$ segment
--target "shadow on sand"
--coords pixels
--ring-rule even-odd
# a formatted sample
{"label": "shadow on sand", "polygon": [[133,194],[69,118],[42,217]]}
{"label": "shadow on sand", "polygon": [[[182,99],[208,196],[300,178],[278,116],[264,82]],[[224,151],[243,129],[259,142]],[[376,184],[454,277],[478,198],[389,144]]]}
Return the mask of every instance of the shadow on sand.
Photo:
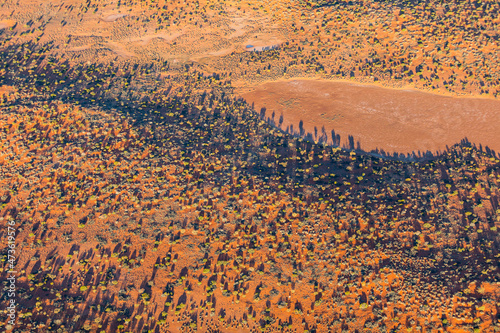
{"label": "shadow on sand", "polygon": [[[357,153],[366,154],[376,157],[387,159],[412,162],[421,161],[425,161],[435,159],[449,152],[450,148],[446,144],[446,149],[433,152],[428,150],[426,151],[413,151],[407,154],[395,152],[387,152],[383,149],[378,148],[368,151],[363,149],[360,140],[356,141],[352,135],[348,135],[347,142],[342,143],[340,135],[336,133],[334,129],[329,132],[327,132],[324,126],[319,130],[314,126],[314,133],[305,131],[302,120],[299,121],[298,129],[294,127],[293,124],[283,128],[283,118],[282,114],[276,122],[275,112],[268,116],[266,114],[266,108],[262,108],[259,114],[260,118],[277,129],[292,136],[301,138],[307,141],[328,146],[337,147],[344,149],[348,151],[353,151]],[[484,152],[493,157],[500,156],[500,152],[498,154],[487,146],[482,146],[480,143],[478,148],[475,143],[471,143],[466,136],[457,144],[468,146],[472,146],[479,149],[479,151]]]}

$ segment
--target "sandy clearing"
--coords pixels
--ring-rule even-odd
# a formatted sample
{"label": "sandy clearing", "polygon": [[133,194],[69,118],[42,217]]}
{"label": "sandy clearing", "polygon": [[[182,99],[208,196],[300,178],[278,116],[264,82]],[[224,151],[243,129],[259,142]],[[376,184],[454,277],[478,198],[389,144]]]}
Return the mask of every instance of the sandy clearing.
{"label": "sandy clearing", "polygon": [[105,22],[113,22],[120,18],[128,16],[128,14],[118,13],[120,14],[114,14],[107,16],[102,19]]}
{"label": "sandy clearing", "polygon": [[235,49],[236,48],[230,47],[229,48],[225,48],[217,51],[208,52],[200,53],[194,55],[189,58],[190,61],[193,61],[202,64],[207,63],[207,62],[210,58],[217,57],[221,57],[232,53]]}
{"label": "sandy clearing", "polygon": [[229,35],[229,39],[230,39],[242,36],[246,34],[251,28],[251,26],[250,26],[253,22],[253,21],[247,18],[239,17],[232,19],[232,23],[228,26],[235,31]]}
{"label": "sandy clearing", "polygon": [[210,52],[209,51],[208,55],[217,56],[222,56],[230,54],[235,49],[231,48],[226,48],[218,51]]}
{"label": "sandy clearing", "polygon": [[140,42],[144,45],[150,42],[151,40],[156,39],[161,39],[167,42],[170,42],[183,35],[185,34],[181,31],[176,31],[176,32],[157,34],[152,34],[144,35],[140,37],[137,37],[123,40],[123,42],[129,42],[133,43],[136,42]]}
{"label": "sandy clearing", "polygon": [[92,47],[89,45],[83,45],[85,46],[81,46],[70,48],[68,48],[64,51],[71,52],[77,52],[89,49],[90,48]]}
{"label": "sandy clearing", "polygon": [[128,51],[119,43],[108,41],[108,45],[110,49],[118,55],[120,56],[127,57],[133,57],[137,55],[133,53]]}
{"label": "sandy clearing", "polygon": [[257,111],[266,108],[266,117],[270,117],[274,111],[274,120],[278,124],[280,115],[283,115],[283,130],[292,125],[295,132],[299,130],[299,121],[303,121],[304,130],[314,135],[316,126],[319,138],[323,126],[330,140],[332,130],[341,135],[341,144],[347,145],[348,135],[352,135],[364,150],[382,149],[388,152],[407,153],[421,151],[439,151],[458,142],[465,137],[474,143],[489,147],[500,153],[500,101],[493,99],[443,96],[409,89],[392,89],[375,86],[322,80],[289,80],[266,83],[249,89],[240,88],[235,91],[250,103],[254,103]]}
{"label": "sandy clearing", "polygon": [[15,25],[16,23],[16,21],[12,20],[1,20],[0,23],[0,29],[10,28],[11,27]]}

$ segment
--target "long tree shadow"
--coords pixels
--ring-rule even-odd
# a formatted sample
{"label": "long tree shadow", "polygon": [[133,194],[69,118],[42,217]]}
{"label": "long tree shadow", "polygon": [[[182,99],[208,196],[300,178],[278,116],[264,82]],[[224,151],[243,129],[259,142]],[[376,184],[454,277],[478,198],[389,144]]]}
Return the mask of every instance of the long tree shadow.
{"label": "long tree shadow", "polygon": [[[303,119],[299,120],[298,129],[293,126],[293,124],[283,127],[283,115],[280,116],[278,123],[275,120],[275,111],[270,116],[266,116],[267,108],[261,108],[259,115],[261,119],[282,132],[293,136],[297,138],[301,138],[309,142],[334,147],[338,147],[348,151],[353,151],[357,153],[364,154],[380,158],[391,160],[395,160],[408,162],[427,161],[436,159],[446,154],[451,150],[447,144],[445,149],[433,152],[429,150],[424,151],[418,150],[410,153],[392,152],[385,151],[383,148],[376,148],[368,151],[362,148],[360,140],[355,140],[354,135],[348,135],[346,142],[342,143],[340,134],[336,133],[332,128],[329,134],[323,125],[319,132],[316,126],[314,128],[314,133],[309,132],[304,129],[304,124]],[[487,146],[483,147],[481,143],[477,147],[475,143],[470,142],[468,138],[464,137],[461,141],[456,143],[462,145],[471,146],[480,151],[492,156],[500,156],[500,152],[498,154]]]}

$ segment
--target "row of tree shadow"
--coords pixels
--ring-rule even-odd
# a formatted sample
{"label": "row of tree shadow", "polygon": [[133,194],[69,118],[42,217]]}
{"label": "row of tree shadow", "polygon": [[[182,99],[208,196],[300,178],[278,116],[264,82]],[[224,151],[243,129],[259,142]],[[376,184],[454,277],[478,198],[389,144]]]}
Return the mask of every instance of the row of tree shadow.
{"label": "row of tree shadow", "polygon": [[[320,131],[314,125],[314,133],[305,130],[303,120],[299,121],[297,130],[292,123],[283,129],[283,115],[281,114],[278,121],[275,120],[276,115],[274,110],[270,116],[266,116],[267,110],[265,107],[260,110],[259,115],[261,119],[265,121],[270,125],[282,131],[295,137],[299,137],[307,141],[329,146],[342,148],[349,151],[353,151],[387,159],[394,159],[404,161],[419,161],[430,160],[442,156],[450,151],[450,147],[447,145],[445,150],[440,150],[433,152],[429,150],[425,151],[416,150],[409,153],[388,152],[381,148],[377,148],[369,151],[362,149],[360,140],[355,140],[354,135],[348,135],[347,139],[343,144],[339,134],[333,129],[328,133],[323,125]],[[472,145],[481,152],[485,151],[488,155],[497,156],[496,152],[487,146],[483,147],[480,143],[478,148],[475,143],[470,142],[466,136],[459,143],[463,145]],[[500,158],[500,153],[497,154]]]}

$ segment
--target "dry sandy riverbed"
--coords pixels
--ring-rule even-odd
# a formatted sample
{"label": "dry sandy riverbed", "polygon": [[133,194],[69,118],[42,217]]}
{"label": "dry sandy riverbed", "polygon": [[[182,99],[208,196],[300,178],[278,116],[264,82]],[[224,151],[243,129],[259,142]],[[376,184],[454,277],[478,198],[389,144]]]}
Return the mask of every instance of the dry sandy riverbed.
{"label": "dry sandy riverbed", "polygon": [[324,127],[330,141],[332,129],[341,136],[341,145],[348,145],[348,135],[353,135],[355,143],[359,142],[363,150],[370,151],[378,148],[388,152],[408,153],[422,151],[441,151],[466,137],[473,143],[489,147],[500,153],[500,101],[495,99],[454,97],[440,95],[411,90],[385,88],[373,85],[364,85],[342,82],[300,79],[266,83],[252,88],[239,88],[236,93],[247,100],[250,104],[254,103],[257,111],[266,108],[266,117],[271,117],[274,111],[274,119],[277,125],[281,115],[283,116],[282,129],[293,127],[294,131],[298,131],[301,120],[305,132],[315,133],[315,126],[319,137]]}

